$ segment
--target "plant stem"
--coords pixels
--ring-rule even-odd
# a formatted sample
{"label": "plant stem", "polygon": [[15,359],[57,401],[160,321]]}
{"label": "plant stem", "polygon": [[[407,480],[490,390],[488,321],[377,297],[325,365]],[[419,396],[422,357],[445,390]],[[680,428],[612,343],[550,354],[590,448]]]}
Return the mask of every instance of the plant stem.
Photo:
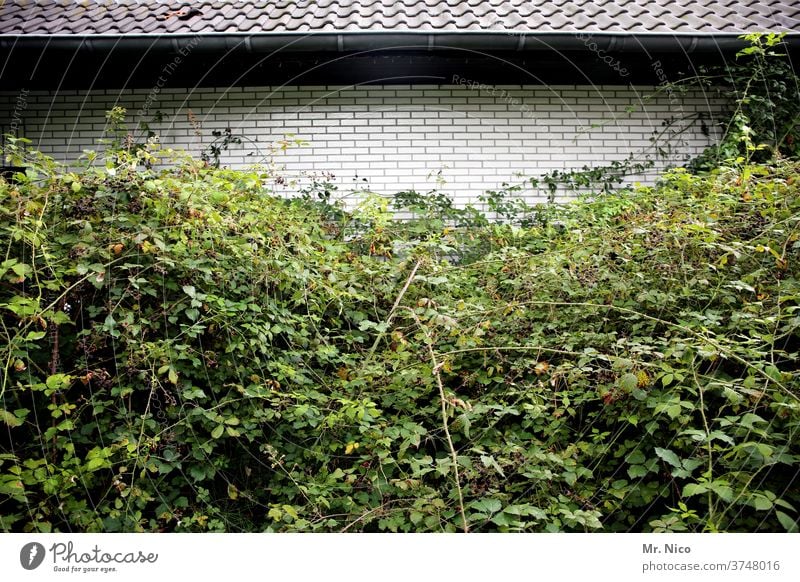
{"label": "plant stem", "polygon": [[416,313],[411,308],[405,308],[410,312],[425,335],[427,340],[427,346],[432,365],[432,372],[436,381],[439,393],[442,419],[442,425],[451,456],[453,467],[454,477],[459,503],[459,509],[462,520],[464,533],[469,533],[469,529],[466,518],[458,468],[457,454],[449,431],[446,406],[447,402],[443,384],[440,373],[441,367],[444,365],[438,361],[433,346],[433,340],[427,329],[418,318]]}
{"label": "plant stem", "polygon": [[[415,264],[403,287],[397,297],[386,319],[386,327],[388,328],[401,301],[411,284],[415,276],[417,271],[421,265],[422,260],[420,259]],[[380,342],[386,333],[385,331],[381,331],[376,338],[365,360],[365,363],[371,361],[374,354]]]}
{"label": "plant stem", "polygon": [[[693,372],[695,381],[698,391],[700,403],[700,412],[706,436],[706,441],[708,460],[708,471],[707,478],[709,482],[713,481],[713,460],[709,426],[705,412],[705,408],[703,392],[703,388],[700,384],[697,374],[696,367],[694,367]],[[708,520],[711,524],[713,531],[717,531],[717,525],[714,521],[714,510],[713,493],[710,489],[708,492]]]}

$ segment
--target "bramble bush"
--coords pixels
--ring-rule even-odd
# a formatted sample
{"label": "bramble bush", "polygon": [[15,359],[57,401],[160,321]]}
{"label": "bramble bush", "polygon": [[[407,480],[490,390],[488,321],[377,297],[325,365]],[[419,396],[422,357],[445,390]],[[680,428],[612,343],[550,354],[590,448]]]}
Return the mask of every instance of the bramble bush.
{"label": "bramble bush", "polygon": [[166,162],[158,148],[113,149],[75,174],[12,141],[5,153],[26,172],[0,184],[2,406],[0,420],[0,528],[9,531],[789,531],[797,530],[800,407],[798,381],[798,249],[800,245],[800,163],[789,159],[754,165],[741,158],[704,176],[671,170],[656,187],[642,187],[567,205],[542,207],[526,227],[476,220],[458,229],[436,219],[396,222],[385,199],[370,196],[352,213],[303,199],[285,200],[270,195],[268,174],[215,169],[185,157]]}
{"label": "bramble bush", "polygon": [[[358,208],[349,211],[331,204],[329,184],[311,186],[289,201],[271,194],[275,168],[236,172],[123,137],[123,110],[108,112],[114,138],[103,154],[89,152],[81,168],[65,168],[11,136],[3,156],[26,171],[0,183],[0,531],[73,531],[403,531],[798,531],[800,446],[800,284],[800,162],[796,156],[796,79],[767,67],[781,38],[767,35],[742,54],[756,63],[754,81],[741,83],[746,69],[732,66],[724,80],[741,92],[723,140],[690,168],[667,171],[656,186],[609,191],[572,204],[530,206],[512,188],[487,194],[488,215],[475,208],[458,208],[438,193],[401,192],[392,200],[366,193]],[[569,173],[569,183],[589,187],[598,177]],[[392,208],[410,211],[414,220],[395,221]]]}

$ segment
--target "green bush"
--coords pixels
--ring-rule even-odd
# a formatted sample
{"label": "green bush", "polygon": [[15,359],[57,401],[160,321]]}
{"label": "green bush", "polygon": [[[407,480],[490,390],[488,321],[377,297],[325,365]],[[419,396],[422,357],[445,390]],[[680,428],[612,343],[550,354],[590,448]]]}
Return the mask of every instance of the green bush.
{"label": "green bush", "polygon": [[14,141],[6,153],[29,170],[0,183],[0,310],[2,314],[0,440],[0,528],[5,531],[778,531],[797,530],[800,396],[798,385],[800,204],[797,161],[722,168],[702,178],[674,170],[655,188],[641,188],[564,206],[540,208],[525,228],[491,223],[473,209],[461,228],[437,220],[394,222],[386,200],[369,196],[355,212],[345,212],[307,199],[285,200],[270,195],[266,173],[219,170],[182,158],[165,167],[152,148],[117,151],[73,174],[42,156],[26,155]]}

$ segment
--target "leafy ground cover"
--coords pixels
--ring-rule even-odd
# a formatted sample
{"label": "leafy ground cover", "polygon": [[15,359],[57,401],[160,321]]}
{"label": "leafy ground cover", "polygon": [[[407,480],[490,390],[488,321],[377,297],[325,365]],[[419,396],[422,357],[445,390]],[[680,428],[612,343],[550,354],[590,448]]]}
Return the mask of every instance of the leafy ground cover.
{"label": "leafy ground cover", "polygon": [[739,159],[700,177],[679,169],[666,174],[658,186],[634,188],[567,205],[526,208],[524,227],[488,221],[477,209],[454,214],[435,197],[399,197],[398,204],[412,205],[421,219],[397,223],[386,199],[371,195],[352,213],[324,203],[271,197],[269,174],[215,169],[186,157],[156,165],[152,148],[113,150],[75,174],[40,156],[25,154],[13,143],[6,153],[29,170],[0,183],[0,334],[0,530],[22,531],[796,531],[800,506],[798,249],[800,245],[800,163],[786,159],[755,164]]}

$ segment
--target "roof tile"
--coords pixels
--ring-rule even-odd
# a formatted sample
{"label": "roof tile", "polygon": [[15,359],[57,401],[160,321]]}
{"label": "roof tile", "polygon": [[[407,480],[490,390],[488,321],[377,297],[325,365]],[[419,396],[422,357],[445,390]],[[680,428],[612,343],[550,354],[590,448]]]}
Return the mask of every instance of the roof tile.
{"label": "roof tile", "polygon": [[[47,0],[6,0],[0,3],[0,34],[55,34],[220,33],[338,32],[419,30],[449,32],[506,31],[537,33],[573,33],[582,32],[735,34],[767,30],[794,32],[800,30],[800,7],[795,0],[320,0]],[[197,9],[199,14],[158,18],[189,8]]]}

